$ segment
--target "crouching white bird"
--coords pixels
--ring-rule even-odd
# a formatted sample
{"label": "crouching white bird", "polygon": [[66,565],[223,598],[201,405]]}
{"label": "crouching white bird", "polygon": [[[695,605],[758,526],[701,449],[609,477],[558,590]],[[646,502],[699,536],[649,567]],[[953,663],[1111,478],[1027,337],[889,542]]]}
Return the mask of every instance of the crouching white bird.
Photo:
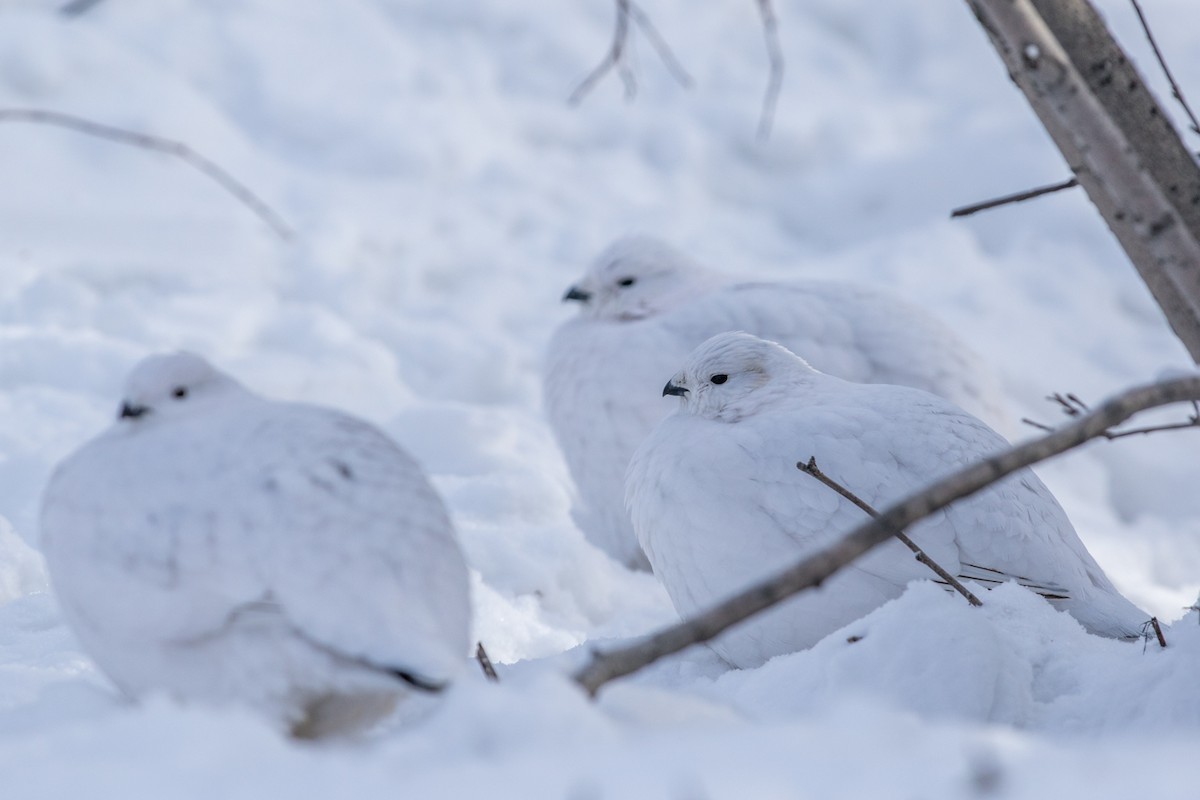
{"label": "crouching white bird", "polygon": [[[686,618],[836,541],[868,518],[862,510],[796,466],[813,458],[827,476],[878,509],[1008,445],[999,434],[942,398],[907,387],[855,384],[819,372],[783,347],[740,332],[714,336],[694,351],[662,393],[681,397],[678,410],[662,422],[633,456],[628,473],[628,504],[638,539],[681,616]],[[1058,502],[1031,471],[1023,470],[909,528],[906,533],[949,573],[989,585],[1013,579],[1031,587],[1096,634],[1120,638],[1136,637],[1147,616],[1120,595],[1082,544]],[[726,632],[712,643],[716,651],[735,666],[753,667],[776,655],[803,649],[901,593],[908,581],[934,576],[894,539],[876,548],[825,582]]]}
{"label": "crouching white bird", "polygon": [[546,361],[543,387],[546,412],[579,493],[573,517],[588,539],[629,566],[646,567],[624,507],[624,476],[631,454],[668,411],[657,397],[663,382],[695,347],[716,333],[740,329],[780,343],[806,356],[818,370],[852,381],[908,385],[938,394],[995,423],[1003,415],[997,405],[1000,392],[994,377],[950,329],[921,310],[888,293],[848,283],[814,280],[754,283],[707,270],[664,243],[645,237],[627,237],[614,243],[598,257],[585,277],[568,290],[564,299],[580,302],[580,315],[562,325],[553,336]]}
{"label": "crouching white bird", "polygon": [[467,658],[470,612],[468,570],[442,502],[414,460],[373,426],[329,408],[265,400],[191,353],[147,357],[129,376],[118,421],[57,466],[45,491],[41,516],[42,547],[64,616],[98,666],[129,696],[163,691],[182,700],[252,707],[295,736],[310,737],[355,732],[382,718],[407,691],[438,691],[453,679]]}

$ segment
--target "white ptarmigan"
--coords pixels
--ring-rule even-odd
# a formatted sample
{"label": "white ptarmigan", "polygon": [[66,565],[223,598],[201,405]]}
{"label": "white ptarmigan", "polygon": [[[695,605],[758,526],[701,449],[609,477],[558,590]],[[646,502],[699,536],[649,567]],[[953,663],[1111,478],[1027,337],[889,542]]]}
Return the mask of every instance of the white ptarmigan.
{"label": "white ptarmigan", "polygon": [[45,491],[41,516],[42,547],[63,614],[96,664],[130,697],[160,691],[186,701],[251,707],[297,737],[316,737],[358,731],[384,716],[408,690],[436,691],[454,678],[467,659],[470,617],[468,570],[442,502],[415,462],[376,427],[329,408],[263,399],[192,353],[149,356],[129,376],[117,423],[59,464]]}
{"label": "white ptarmigan", "polygon": [[628,566],[646,568],[623,505],[625,468],[636,447],[671,408],[658,397],[664,376],[673,373],[690,351],[714,334],[739,329],[780,343],[804,355],[819,370],[851,381],[912,386],[941,395],[996,425],[1001,417],[998,384],[979,360],[950,329],[921,310],[888,293],[848,283],[829,281],[750,282],[704,269],[673,248],[655,239],[638,236],[619,239],[598,257],[585,277],[566,292],[565,299],[580,302],[580,314],[555,331],[545,361],[543,391],[547,415],[579,493],[573,513],[577,524],[592,542]]}
{"label": "white ptarmigan", "polygon": [[[628,505],[637,537],[680,615],[686,618],[832,543],[867,519],[864,512],[826,485],[796,468],[811,457],[825,474],[875,508],[881,508],[1008,444],[986,425],[938,396],[907,387],[851,383],[819,372],[781,346],[740,332],[712,337],[694,351],[661,393],[681,396],[678,410],[656,428],[632,457],[627,476]],[[907,533],[948,572],[989,585],[1011,579],[1030,586],[1095,633],[1118,638],[1134,638],[1149,617],[1120,595],[1082,544],[1058,502],[1031,471],[1023,470],[909,528]],[[719,654],[737,667],[753,667],[776,655],[803,649],[901,593],[908,581],[934,576],[902,544],[892,539],[836,574],[833,578],[726,632],[712,643]]]}

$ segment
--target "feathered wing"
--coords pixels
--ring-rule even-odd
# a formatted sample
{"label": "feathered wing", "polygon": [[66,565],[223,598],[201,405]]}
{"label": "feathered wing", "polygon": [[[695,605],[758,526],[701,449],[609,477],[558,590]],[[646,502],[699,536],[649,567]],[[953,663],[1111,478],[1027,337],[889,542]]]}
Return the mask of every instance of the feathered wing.
{"label": "feathered wing", "polygon": [[[632,458],[628,475],[628,499],[634,527],[641,543],[679,613],[686,618],[796,562],[823,545],[830,544],[861,519],[863,513],[795,468],[800,452],[814,454],[809,447],[797,442],[788,443],[777,428],[748,419],[730,425],[680,413],[665,420]],[[902,591],[895,583],[855,565],[839,573],[833,580],[723,634],[712,646],[728,661],[742,667],[756,666],[774,655],[811,646],[829,632],[860,617]]]}
{"label": "feathered wing", "polygon": [[[1093,633],[1118,638],[1135,638],[1148,616],[1120,594],[1085,547],[1059,503],[1033,471],[1027,469],[1006,478],[915,525],[909,533],[937,559],[936,551],[928,546],[929,537],[945,546],[953,535],[954,567],[942,565],[962,578],[975,580],[986,586],[1009,580],[1024,584],[1068,612]],[[1008,447],[1008,442],[981,422],[939,398],[900,387],[842,385],[842,390],[853,394],[886,416],[886,424],[878,429],[888,441],[878,443],[895,456],[902,478],[880,505],[887,505],[991,454]]]}
{"label": "feathered wing", "polygon": [[[468,572],[442,501],[414,461],[372,426],[334,411],[292,405],[263,419],[247,440],[247,446],[263,452],[265,460],[254,476],[269,501],[261,506],[262,518],[251,525],[264,534],[255,541],[253,558],[269,591],[302,635],[339,654],[432,685],[443,684],[456,674],[468,652],[470,616]],[[297,440],[306,442],[302,452],[292,447]]]}
{"label": "feathered wing", "polygon": [[[195,447],[187,437],[170,437],[154,449],[143,447],[140,439],[111,431],[79,449],[57,467],[44,492],[40,525],[41,545],[63,613],[99,661],[121,657],[122,643],[187,641],[211,635],[227,624],[231,610],[261,598],[264,588],[253,566],[242,556],[244,548],[227,549],[229,515],[198,509],[197,491],[208,495],[212,474],[196,472],[197,455],[203,460],[204,441]],[[236,462],[216,463],[217,472],[237,469]]]}
{"label": "feathered wing", "polygon": [[[939,398],[903,387],[858,386],[820,375],[791,402],[731,424],[680,413],[666,420],[634,455],[628,475],[628,499],[637,535],[681,614],[688,616],[835,541],[867,519],[864,512],[795,465],[812,457],[824,473],[878,510],[1007,444],[998,434]],[[1143,616],[1115,591],[1081,543],[1062,510],[1037,478],[1027,470],[924,520],[906,531],[931,557],[952,574],[984,575],[1005,580],[1020,576],[1044,587],[1061,587],[1065,598],[1059,602],[1088,628],[1103,635],[1126,636]],[[908,581],[935,576],[894,540],[880,546],[821,586],[723,637],[717,650],[736,664],[755,664],[774,654],[810,646],[822,636],[899,594]]]}
{"label": "feathered wing", "polygon": [[671,336],[654,320],[610,322],[581,319],[565,323],[556,333],[549,348],[544,369],[543,398],[547,415],[579,493],[579,502],[573,511],[578,525],[592,542],[628,565],[645,565],[624,508],[624,475],[630,456],[654,426],[677,406],[673,399],[662,398],[662,388],[690,350],[683,342]]}
{"label": "feathered wing", "polygon": [[[195,423],[176,424],[159,430],[149,439],[115,430],[86,446],[61,465],[47,486],[42,513],[43,545],[64,613],[99,664],[131,693],[163,684],[162,669],[181,667],[166,653],[230,641],[231,657],[247,657],[268,671],[269,647],[281,647],[305,664],[302,647],[289,639],[293,632],[331,661],[344,659],[388,671],[408,671],[437,682],[452,674],[467,651],[469,614],[466,570],[439,499],[414,463],[372,427],[331,411],[255,400]],[[221,696],[216,677],[174,675],[167,683]],[[162,664],[154,664],[153,653],[164,653]],[[286,678],[262,678],[282,686]]]}

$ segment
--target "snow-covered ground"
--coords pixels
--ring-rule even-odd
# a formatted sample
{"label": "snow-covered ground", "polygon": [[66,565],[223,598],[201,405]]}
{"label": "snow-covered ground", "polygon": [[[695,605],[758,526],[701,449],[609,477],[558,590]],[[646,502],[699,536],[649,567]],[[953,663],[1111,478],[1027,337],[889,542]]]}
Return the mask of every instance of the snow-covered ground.
{"label": "snow-covered ground", "polygon": [[[814,648],[751,671],[727,673],[703,649],[661,664],[589,702],[560,675],[585,643],[640,634],[675,617],[653,577],[627,572],[587,544],[569,520],[571,483],[539,409],[539,359],[551,330],[572,311],[558,302],[563,290],[610,238],[635,230],[656,233],[726,271],[844,277],[894,289],[951,322],[1002,374],[1014,415],[1056,421],[1044,394],[1069,390],[1089,400],[1191,363],[1087,201],[1078,191],[952,223],[952,206],[1062,179],[1067,171],[962,2],[798,0],[778,3],[788,72],[771,141],[754,139],[766,64],[753,2],[652,0],[642,3],[696,80],[691,91],[675,85],[643,37],[633,51],[639,94],[627,104],[613,75],[574,109],[564,99],[609,46],[610,0],[344,0],[333,2],[110,0],[77,20],[55,14],[59,1],[0,1],[0,107],[48,108],[183,141],[247,183],[297,230],[286,243],[205,177],[179,161],[41,125],[0,124],[0,786],[5,797],[75,796],[644,797],[1193,797],[1200,782],[1200,626],[1191,606],[1200,587],[1200,500],[1195,432],[1095,445],[1040,469],[1097,558],[1132,599],[1171,624],[1167,651],[1096,639],[1018,588],[993,591],[980,612],[925,584]],[[319,748],[286,742],[253,717],[154,700],[125,706],[61,624],[35,554],[39,491],[56,460],[109,423],[125,371],[146,352],[183,347],[201,352],[263,394],[335,405],[376,421],[420,459],[449,503],[475,574],[476,634],[503,666],[500,686],[473,679],[365,742]],[[1184,92],[1200,93],[1200,7],[1192,0],[1144,0]],[[1101,6],[1162,97],[1169,96],[1127,3],[1108,0]]]}

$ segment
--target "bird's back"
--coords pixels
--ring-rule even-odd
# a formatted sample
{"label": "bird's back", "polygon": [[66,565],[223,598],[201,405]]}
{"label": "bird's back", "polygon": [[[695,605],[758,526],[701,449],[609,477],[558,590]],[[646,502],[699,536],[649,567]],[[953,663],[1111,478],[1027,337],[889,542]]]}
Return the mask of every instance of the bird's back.
{"label": "bird's back", "polygon": [[798,280],[781,282],[734,282],[664,316],[661,320],[695,345],[720,332],[741,330],[781,344],[824,373],[858,383],[894,384],[921,389],[945,398],[995,425],[1004,419],[998,381],[956,333],[932,315],[893,294],[857,284],[819,280]]}
{"label": "bird's back", "polygon": [[[628,491],[635,527],[658,575],[677,585],[676,594],[711,600],[742,588],[835,541],[867,519],[865,512],[795,466],[812,458],[825,474],[878,510],[1007,445],[1002,437],[941,398],[905,387],[854,384],[814,373],[808,383],[754,415],[729,424],[681,412],[666,420],[637,453],[630,465]],[[1136,628],[1142,614],[1119,595],[1083,546],[1058,503],[1033,473],[1025,470],[913,526],[908,532],[945,569],[959,574],[973,565],[1036,583],[1066,589],[1064,607],[1095,632],[1121,636]],[[814,596],[824,619],[797,634],[793,649],[809,646],[818,638],[900,592],[908,581],[933,576],[894,540],[869,553]]]}
{"label": "bird's back", "polygon": [[[342,667],[357,680],[370,673],[400,669],[438,678],[454,673],[466,652],[469,618],[467,573],[440,501],[414,462],[373,427],[331,410],[252,399],[220,411],[145,430],[114,430],[84,447],[60,466],[44,493],[42,524],[46,555],[65,613],[101,666],[132,694],[156,686],[188,693],[286,695],[287,679],[244,668],[245,677],[225,676],[214,663],[194,663],[199,648],[238,669],[227,650],[260,667],[277,658],[280,671],[321,673],[335,686]],[[188,677],[187,669],[210,673]]]}

